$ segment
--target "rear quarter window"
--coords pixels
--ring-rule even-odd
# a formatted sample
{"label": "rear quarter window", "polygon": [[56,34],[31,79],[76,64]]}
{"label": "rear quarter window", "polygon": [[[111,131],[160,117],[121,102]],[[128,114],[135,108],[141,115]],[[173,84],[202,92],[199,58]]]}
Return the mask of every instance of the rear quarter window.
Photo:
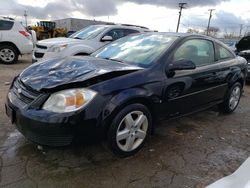
{"label": "rear quarter window", "polygon": [[220,45],[218,45],[217,50],[218,50],[217,53],[217,58],[218,60],[229,59],[234,58],[234,55],[227,49]]}
{"label": "rear quarter window", "polygon": [[10,21],[0,20],[0,30],[8,30],[12,29],[12,28],[14,24],[14,22]]}

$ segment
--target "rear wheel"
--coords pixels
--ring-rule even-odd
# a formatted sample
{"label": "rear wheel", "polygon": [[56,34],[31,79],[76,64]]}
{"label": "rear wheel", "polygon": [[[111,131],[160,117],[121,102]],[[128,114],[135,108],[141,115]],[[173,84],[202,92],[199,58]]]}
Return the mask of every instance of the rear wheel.
{"label": "rear wheel", "polygon": [[221,110],[226,113],[230,113],[234,111],[237,107],[239,103],[241,97],[242,91],[242,85],[238,82],[236,82],[229,90],[224,101],[220,106]]}
{"label": "rear wheel", "polygon": [[16,48],[12,46],[8,45],[2,45],[4,46],[0,46],[0,62],[6,64],[13,64],[17,62],[18,58],[18,52]]}
{"label": "rear wheel", "polygon": [[120,157],[127,157],[132,155],[138,152],[143,146],[146,140],[149,135],[152,125],[152,120],[151,115],[148,109],[144,105],[138,104],[132,104],[127,106],[118,113],[114,119],[108,132],[108,143],[111,149],[114,154]]}

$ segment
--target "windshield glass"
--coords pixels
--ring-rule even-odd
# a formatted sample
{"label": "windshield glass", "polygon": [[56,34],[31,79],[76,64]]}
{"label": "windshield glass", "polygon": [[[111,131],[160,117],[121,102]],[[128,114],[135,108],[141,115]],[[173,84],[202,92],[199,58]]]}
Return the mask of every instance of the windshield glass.
{"label": "windshield glass", "polygon": [[102,31],[103,32],[106,27],[104,26],[97,25],[93,25],[88,27],[87,27],[71,35],[70,38],[72,38],[86,40],[92,39],[99,35]]}
{"label": "windshield glass", "polygon": [[170,46],[177,37],[175,36],[169,36],[165,34],[139,34],[141,35],[130,36],[120,39],[114,42],[95,52],[91,55],[99,58],[116,60],[119,61],[139,66],[146,67],[150,66],[157,57],[165,50]]}

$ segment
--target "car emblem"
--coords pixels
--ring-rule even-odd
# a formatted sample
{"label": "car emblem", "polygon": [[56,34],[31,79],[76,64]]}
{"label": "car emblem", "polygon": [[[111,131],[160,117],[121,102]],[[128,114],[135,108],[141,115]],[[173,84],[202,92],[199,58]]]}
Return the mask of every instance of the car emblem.
{"label": "car emblem", "polygon": [[17,91],[20,95],[22,93],[22,89],[20,88],[18,88]]}

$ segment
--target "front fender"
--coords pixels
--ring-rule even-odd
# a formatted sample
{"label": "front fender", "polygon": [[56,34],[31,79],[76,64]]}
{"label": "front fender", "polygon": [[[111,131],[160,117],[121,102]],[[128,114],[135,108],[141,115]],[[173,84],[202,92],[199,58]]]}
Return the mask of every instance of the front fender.
{"label": "front fender", "polygon": [[141,102],[151,105],[154,103],[160,103],[160,98],[157,96],[153,96],[153,93],[142,88],[132,88],[121,91],[117,95],[113,96],[105,106],[103,113],[103,118],[104,120],[110,117],[114,114],[126,104],[127,104],[130,102]]}
{"label": "front fender", "polygon": [[63,51],[62,52],[63,55],[66,56],[70,56],[78,54],[90,54],[94,52],[95,50],[94,48],[86,45],[82,45],[76,44],[78,45],[73,45],[68,47],[68,48]]}

